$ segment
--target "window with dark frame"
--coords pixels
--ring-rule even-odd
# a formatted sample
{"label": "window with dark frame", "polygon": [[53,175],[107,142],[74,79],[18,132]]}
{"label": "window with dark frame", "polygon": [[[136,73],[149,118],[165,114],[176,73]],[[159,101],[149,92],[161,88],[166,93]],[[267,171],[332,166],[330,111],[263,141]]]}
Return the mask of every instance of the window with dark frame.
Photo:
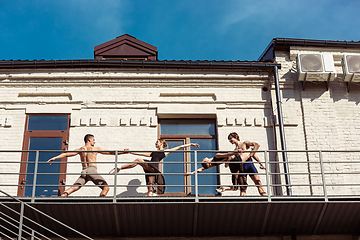
{"label": "window with dark frame", "polygon": [[[26,116],[26,120],[23,144],[23,150],[31,150],[28,152],[22,152],[19,181],[18,196],[31,196],[33,191],[33,184],[35,180],[34,170],[36,166],[38,175],[36,177],[35,196],[47,196],[58,195],[64,190],[64,186],[60,186],[65,184],[66,158],[54,161],[51,166],[47,162],[47,160],[54,156],[58,155],[63,150],[67,150],[68,139],[69,135],[69,129],[70,115],[50,114],[30,114]],[[39,152],[37,167],[35,163],[36,162],[36,150],[44,152]]]}
{"label": "window with dark frame", "polygon": [[[165,139],[169,145],[168,149],[180,145],[190,143],[196,143],[200,144],[200,148],[193,147],[183,150],[209,150],[213,151],[217,149],[217,139],[215,119],[159,119],[160,133],[160,139]],[[184,173],[193,171],[201,166],[200,162],[206,157],[211,157],[216,154],[212,152],[197,152],[197,165],[195,168],[194,160],[195,158],[194,153],[186,152],[175,152],[168,155],[163,161],[164,162],[162,171],[163,171],[167,188],[165,194],[168,195],[191,195],[195,193],[194,180],[195,180],[194,175],[188,176],[183,176]],[[198,182],[200,195],[214,195],[216,187],[218,183],[218,179],[217,175],[207,175],[207,173],[218,173],[218,168],[213,168],[205,171],[201,174],[199,174]]]}

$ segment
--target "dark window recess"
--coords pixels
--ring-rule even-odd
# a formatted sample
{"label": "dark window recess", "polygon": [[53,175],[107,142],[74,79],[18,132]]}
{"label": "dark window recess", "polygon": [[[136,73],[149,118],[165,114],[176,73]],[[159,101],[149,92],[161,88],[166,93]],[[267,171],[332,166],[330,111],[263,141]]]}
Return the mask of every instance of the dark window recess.
{"label": "dark window recess", "polygon": [[29,116],[28,125],[28,131],[66,131],[68,128],[68,116],[41,116],[36,115],[32,116]]}
{"label": "dark window recess", "polygon": [[199,120],[185,121],[187,120],[162,120],[161,123],[160,127],[161,135],[211,135],[215,136],[215,125],[213,121]]}

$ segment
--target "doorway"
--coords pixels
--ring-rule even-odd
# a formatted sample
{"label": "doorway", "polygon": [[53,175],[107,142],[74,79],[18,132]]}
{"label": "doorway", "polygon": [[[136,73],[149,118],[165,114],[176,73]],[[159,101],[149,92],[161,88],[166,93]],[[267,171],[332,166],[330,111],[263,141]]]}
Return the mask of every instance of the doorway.
{"label": "doorway", "polygon": [[[199,150],[203,151],[208,150],[213,151],[217,149],[215,119],[163,119],[159,120],[160,128],[160,139],[165,139],[168,144],[168,148],[172,148],[181,145],[191,143],[198,143],[201,148],[191,147],[183,150]],[[211,157],[216,153],[210,152],[197,152],[197,165],[195,168],[195,156],[193,152],[175,152],[168,155],[163,161],[162,171],[164,175],[167,188],[165,194],[170,195],[191,195],[195,194],[195,175],[185,176],[184,173],[191,172],[201,167],[201,162],[204,157]],[[218,178],[216,174],[219,170],[216,168],[212,168],[198,175],[199,195],[214,195],[216,187],[218,183]]]}
{"label": "doorway", "polygon": [[[70,115],[27,115],[26,120],[23,146],[23,150],[28,150],[28,152],[23,152],[22,155],[21,161],[18,192],[18,196],[32,196],[32,192],[35,191],[35,196],[47,196],[58,195],[64,190],[64,186],[58,186],[65,184],[66,158],[59,160],[55,160],[51,165],[47,163],[47,160],[61,153],[57,151],[67,150],[69,131],[69,125]],[[40,151],[38,157],[38,163],[36,166],[36,151]],[[36,186],[34,191],[33,184],[36,179]],[[35,169],[38,174],[35,179]]]}

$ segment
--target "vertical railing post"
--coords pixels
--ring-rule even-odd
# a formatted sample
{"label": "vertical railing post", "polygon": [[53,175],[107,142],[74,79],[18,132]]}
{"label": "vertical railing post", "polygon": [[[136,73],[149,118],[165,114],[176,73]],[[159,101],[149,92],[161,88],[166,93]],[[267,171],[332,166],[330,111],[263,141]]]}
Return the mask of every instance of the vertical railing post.
{"label": "vertical railing post", "polygon": [[22,236],[22,228],[23,222],[24,208],[24,204],[22,201],[21,204],[20,215],[19,226],[18,239],[21,240]]}
{"label": "vertical railing post", "polygon": [[197,152],[195,149],[194,154],[194,161],[195,167],[194,165],[195,175],[195,181],[194,179],[195,183],[195,202],[199,202],[198,189],[198,179],[197,164]]}
{"label": "vertical railing post", "polygon": [[33,185],[31,199],[32,204],[34,201],[34,199],[36,191],[37,174],[38,170],[38,165],[39,155],[39,151],[36,151],[35,165],[34,170],[33,181]]}
{"label": "vertical railing post", "polygon": [[270,190],[270,184],[269,167],[270,167],[268,159],[268,153],[266,149],[264,152],[264,157],[266,170],[264,171],[266,171],[266,175],[267,189],[268,201],[271,201]]}
{"label": "vertical railing post", "polygon": [[327,203],[328,199],[326,187],[325,178],[324,170],[323,161],[322,152],[320,149],[319,154],[320,164],[322,179],[323,184],[323,188],[325,200]]}
{"label": "vertical railing post", "polygon": [[115,151],[115,167],[114,182],[114,187],[113,202],[116,203],[116,195],[117,179],[117,172],[118,156],[118,151]]}

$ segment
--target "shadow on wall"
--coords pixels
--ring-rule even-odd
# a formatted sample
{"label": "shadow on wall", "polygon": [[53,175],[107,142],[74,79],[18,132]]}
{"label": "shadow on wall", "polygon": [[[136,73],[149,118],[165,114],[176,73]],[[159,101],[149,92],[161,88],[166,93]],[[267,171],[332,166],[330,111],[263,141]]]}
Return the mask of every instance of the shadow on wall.
{"label": "shadow on wall", "polygon": [[137,192],[137,190],[141,184],[141,181],[138,179],[133,179],[129,181],[127,185],[127,190],[116,196],[118,197],[135,196],[144,196],[147,194],[145,193],[141,193]]}
{"label": "shadow on wall", "polygon": [[339,84],[332,83],[331,88],[331,93],[330,91],[331,96],[334,100],[334,102],[344,99],[346,99],[351,102],[354,102],[357,106],[360,102],[360,83],[350,83],[349,87],[348,85],[347,87],[345,83],[337,83]]}
{"label": "shadow on wall", "polygon": [[261,95],[262,99],[263,100],[270,101],[271,99],[270,89],[270,85],[268,83],[262,87]]}
{"label": "shadow on wall", "polygon": [[[329,91],[330,95],[334,102],[346,99],[350,102],[354,102],[357,106],[360,102],[360,83],[351,83],[348,85],[340,80],[336,80],[329,83],[327,88],[325,82],[300,82],[296,80],[294,83],[294,90],[282,90],[282,96],[285,101],[294,97],[296,101],[300,101],[301,98],[308,99],[312,102],[321,97],[325,93]],[[302,94],[296,94],[299,90]],[[305,83],[305,89],[303,88]]]}

